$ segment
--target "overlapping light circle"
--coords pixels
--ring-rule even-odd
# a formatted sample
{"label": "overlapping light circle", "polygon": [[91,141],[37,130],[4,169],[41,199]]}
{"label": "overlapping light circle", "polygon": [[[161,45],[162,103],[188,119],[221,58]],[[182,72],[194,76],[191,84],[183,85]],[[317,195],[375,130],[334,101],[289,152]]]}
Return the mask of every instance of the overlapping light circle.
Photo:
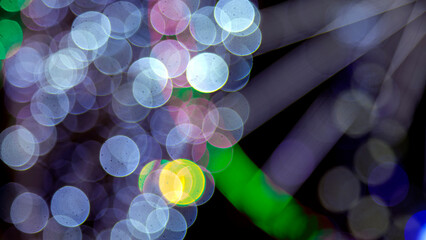
{"label": "overlapping light circle", "polygon": [[187,205],[191,204],[195,202],[200,198],[203,193],[205,185],[205,177],[201,169],[196,164],[191,161],[183,159],[177,159],[166,164],[161,171],[159,179],[159,183],[160,189],[164,196],[169,202],[174,203],[180,205]]}
{"label": "overlapping light circle", "polygon": [[[6,215],[19,231],[30,234],[42,231],[42,239],[126,238],[131,239],[182,239],[197,217],[197,206],[204,204],[212,197],[215,185],[210,171],[220,172],[227,168],[229,158],[218,164],[208,157],[215,151],[227,151],[241,139],[243,126],[249,111],[231,100],[247,105],[245,98],[232,93],[223,101],[211,97],[210,93],[239,91],[248,82],[253,60],[248,55],[258,49],[252,41],[258,28],[260,17],[255,5],[245,0],[204,1],[192,0],[160,0],[147,4],[132,0],[113,1],[103,0],[52,0],[8,1],[0,0],[0,7],[9,12],[20,12],[22,24],[31,31],[23,31],[17,22],[4,19],[0,21],[0,59],[4,59],[5,93],[9,111],[17,123],[0,133],[0,155],[3,162],[13,170],[24,171],[34,167],[34,172],[42,171],[44,188],[35,194],[14,185],[5,189],[12,195],[4,202],[9,204]],[[245,51],[233,48],[230,43],[232,35],[242,38]],[[111,184],[111,188],[101,187],[100,181]]]}
{"label": "overlapping light circle", "polygon": [[4,130],[0,135],[0,155],[3,162],[10,167],[14,168],[18,168],[23,166],[32,161],[32,159],[37,159],[40,150],[39,145],[34,136],[29,130],[24,127],[19,125],[15,125]]}
{"label": "overlapping light circle", "polygon": [[194,39],[200,43],[208,46],[212,45],[216,45],[222,42],[226,39],[229,34],[229,32],[221,28],[217,23],[214,18],[214,7],[210,6],[206,6],[197,10],[192,16],[190,26],[190,32]]}
{"label": "overlapping light circle", "polygon": [[111,38],[119,39],[123,39],[131,37],[138,30],[142,20],[142,13],[140,9],[132,3],[127,1],[118,1],[109,5],[103,10],[103,14],[109,18],[111,25]]}
{"label": "overlapping light circle", "polygon": [[74,21],[71,28],[71,34],[72,38],[76,45],[82,49],[87,50],[96,50],[102,47],[108,40],[111,35],[111,24],[109,18],[103,14],[98,12],[93,11],[89,11],[82,14],[77,17]]}
{"label": "overlapping light circle", "polygon": [[88,198],[84,192],[78,188],[71,186],[65,186],[56,191],[52,198],[51,203],[51,211],[53,216],[57,222],[63,226],[68,227],[75,227],[81,225],[87,218],[89,214],[90,208],[90,203]]}
{"label": "overlapping light circle", "polygon": [[102,146],[100,152],[100,163],[104,170],[109,174],[116,177],[123,177],[128,175],[132,173],[137,168],[140,159],[140,155],[139,148],[133,140],[126,136],[121,135],[117,135],[107,140]]}
{"label": "overlapping light circle", "polygon": [[201,53],[191,59],[188,65],[186,73],[187,79],[189,83],[192,87],[198,91],[205,93],[209,93],[214,92],[218,90],[223,86],[224,86],[228,78],[229,72],[228,66],[224,60],[219,55],[212,53]]}
{"label": "overlapping light circle", "polygon": [[161,106],[167,103],[171,96],[173,88],[172,83],[169,78],[167,69],[165,65],[160,61],[154,58],[141,58],[137,63],[139,68],[133,83],[133,90],[132,88],[133,95],[137,102],[141,105],[148,108],[156,108]]}
{"label": "overlapping light circle", "polygon": [[166,35],[176,35],[184,31],[188,25],[191,17],[191,12],[186,3],[180,0],[159,0],[152,8],[150,14],[150,20],[153,28],[161,34]]}
{"label": "overlapping light circle", "polygon": [[36,194],[27,192],[16,197],[11,206],[10,212],[12,223],[21,231],[25,233],[32,234],[39,232],[45,228],[47,224],[49,217],[49,209],[44,199]]}
{"label": "overlapping light circle", "polygon": [[168,73],[169,77],[172,78],[177,77],[183,74],[187,67],[190,59],[190,55],[188,50],[181,46],[179,42],[175,40],[164,40],[155,45],[152,49],[150,56],[158,59],[166,66]]}
{"label": "overlapping light circle", "polygon": [[247,0],[220,0],[215,7],[214,12],[214,16],[218,24],[225,30],[229,32],[241,32],[245,30],[251,26],[254,20],[255,16],[255,11],[253,6],[251,2]]}
{"label": "overlapping light circle", "polygon": [[128,216],[131,225],[139,231],[149,235],[154,234],[158,234],[162,232],[166,226],[169,219],[169,208],[164,200],[160,197],[154,194],[146,193],[140,195],[133,199],[130,205],[129,210]]}
{"label": "overlapping light circle", "polygon": [[[21,28],[19,24],[15,21],[7,19],[3,19],[1,20],[0,21],[0,31],[2,32],[2,36],[0,39],[0,60],[2,60],[11,56],[17,51],[21,44],[23,40],[23,33]],[[2,1],[0,4],[6,5],[6,1]]]}

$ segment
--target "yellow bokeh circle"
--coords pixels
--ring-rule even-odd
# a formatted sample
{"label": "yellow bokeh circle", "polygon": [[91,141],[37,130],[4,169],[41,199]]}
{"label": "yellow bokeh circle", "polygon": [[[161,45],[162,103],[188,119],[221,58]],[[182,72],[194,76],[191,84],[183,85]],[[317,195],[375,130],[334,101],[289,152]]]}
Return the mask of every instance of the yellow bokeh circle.
{"label": "yellow bokeh circle", "polygon": [[165,199],[166,199],[171,203],[179,205],[189,205],[195,203],[202,195],[204,191],[206,182],[204,174],[200,167],[195,163],[189,160],[183,159],[178,159],[168,163],[162,168],[159,179],[159,187]]}

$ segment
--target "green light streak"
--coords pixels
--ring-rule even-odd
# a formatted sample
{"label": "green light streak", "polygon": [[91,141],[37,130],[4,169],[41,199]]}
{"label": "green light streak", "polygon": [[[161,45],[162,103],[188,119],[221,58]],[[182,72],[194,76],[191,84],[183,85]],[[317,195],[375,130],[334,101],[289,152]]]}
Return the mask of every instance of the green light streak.
{"label": "green light streak", "polygon": [[[280,239],[315,239],[318,228],[317,217],[306,215],[303,210],[299,205],[292,197],[284,191],[274,187],[268,178],[250,159],[243,151],[240,146],[236,145],[232,147],[233,151],[232,161],[226,169],[221,172],[213,173],[217,187],[222,193],[239,211],[243,212],[259,227],[269,234]],[[208,149],[211,155],[210,161],[224,161],[220,158],[228,158],[224,150],[212,153],[213,149]]]}
{"label": "green light streak", "polygon": [[[280,239],[293,239],[298,240],[303,239],[316,240],[321,233],[316,216],[310,216],[305,214],[301,206],[294,200],[292,196],[275,186],[269,179],[251,160],[243,151],[239,145],[224,149],[215,147],[207,142],[207,148],[209,155],[208,159],[203,159],[199,163],[206,161],[205,166],[213,175],[217,189],[240,211],[246,214],[252,221],[257,226],[270,235]],[[195,98],[203,97],[208,99],[209,94],[200,93],[191,88],[181,88],[173,92],[174,96],[179,98],[183,101],[189,101]]]}

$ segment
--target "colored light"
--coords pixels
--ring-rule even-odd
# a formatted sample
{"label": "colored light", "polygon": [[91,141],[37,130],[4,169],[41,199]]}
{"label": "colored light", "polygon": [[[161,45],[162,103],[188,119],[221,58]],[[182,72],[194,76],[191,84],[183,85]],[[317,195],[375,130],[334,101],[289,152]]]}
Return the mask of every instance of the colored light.
{"label": "colored light", "polygon": [[39,232],[46,227],[48,221],[49,215],[49,209],[44,199],[33,193],[27,192],[18,196],[12,203],[10,213],[11,219],[16,228],[25,233],[31,234]]}
{"label": "colored light", "polygon": [[[232,161],[226,169],[218,173],[213,173],[217,187],[236,208],[249,216],[255,224],[269,234],[279,238],[302,239],[306,239],[315,234],[318,227],[316,217],[308,217],[290,195],[285,192],[274,187],[268,178],[248,157],[243,151],[239,145],[234,145],[233,150]],[[216,156],[209,161],[221,161],[221,158],[229,158],[225,152],[211,152]]]}
{"label": "colored light", "polygon": [[139,149],[135,142],[130,138],[126,136],[121,135],[117,135],[107,140],[102,146],[100,152],[100,161],[101,165],[106,172],[111,175],[117,177],[123,177],[129,175],[136,170],[140,160],[140,154]]}
{"label": "colored light", "polygon": [[155,160],[146,164],[142,169],[139,176],[138,182],[138,186],[140,191],[143,192],[143,189],[145,181],[149,174],[159,163],[159,161]]}
{"label": "colored light", "polygon": [[51,203],[51,211],[53,216],[58,223],[66,227],[75,227],[80,225],[85,222],[89,214],[90,210],[90,204],[89,200],[84,192],[78,188],[71,186],[65,186],[56,191],[52,198]]}
{"label": "colored light", "polygon": [[5,10],[9,12],[18,12],[29,5],[30,4],[32,0],[1,0],[0,2],[0,6]]}
{"label": "colored light", "polygon": [[[20,47],[23,40],[23,33],[21,28],[19,24],[15,21],[13,21],[8,19],[7,19],[0,20],[0,60],[3,59],[7,58],[11,55]],[[4,2],[6,1],[1,1]]]}
{"label": "colored light", "polygon": [[224,60],[219,55],[212,53],[201,53],[194,57],[189,61],[186,73],[187,78],[189,83],[192,87],[198,91],[205,93],[209,93],[214,92],[220,89],[226,82],[228,78],[229,72],[228,66]]}
{"label": "colored light", "polygon": [[161,191],[166,199],[170,202],[179,205],[189,205],[196,202],[200,198],[203,193],[205,188],[205,184],[206,180],[203,172],[198,165],[191,161],[184,159],[177,159],[166,164],[161,171],[159,179],[159,186]]}
{"label": "colored light", "polygon": [[405,228],[404,235],[406,240],[424,240],[426,229],[426,211],[420,211],[411,216],[411,217],[407,222],[405,226]]}

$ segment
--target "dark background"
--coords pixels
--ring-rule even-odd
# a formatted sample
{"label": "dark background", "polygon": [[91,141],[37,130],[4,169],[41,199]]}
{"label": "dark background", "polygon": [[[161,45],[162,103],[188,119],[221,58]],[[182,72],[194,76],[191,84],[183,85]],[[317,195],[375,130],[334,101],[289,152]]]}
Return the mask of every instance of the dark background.
{"label": "dark background", "polygon": [[[321,93],[328,93],[332,94],[332,90],[349,84],[353,64],[342,70],[298,100],[241,140],[239,144],[245,152],[260,169],[276,148],[285,138],[308,108]],[[407,173],[410,184],[409,193],[403,202],[389,209],[392,214],[411,214],[416,211],[424,210],[425,196],[425,173],[424,169],[425,149],[426,97],[425,90],[417,106],[405,139],[396,147],[399,153],[399,160],[401,165]],[[264,232],[253,224],[248,217],[234,208],[217,189],[210,201],[199,208],[197,221],[188,231],[186,239],[275,239]],[[321,178],[327,171],[336,166],[343,165],[353,169],[352,165],[353,155],[357,149],[369,136],[368,135],[355,139],[344,135],[321,162],[307,180],[297,192],[294,197],[304,208],[320,216],[325,216],[328,220],[326,224],[332,223],[335,229],[349,234],[346,218],[346,214],[336,214],[329,211],[321,205],[318,195],[318,184]],[[304,41],[293,44],[255,57],[251,74],[252,78],[265,69],[281,57],[301,45]],[[396,47],[394,43],[401,35],[402,31],[399,31],[390,38],[377,47],[393,52]],[[276,0],[272,1],[259,1],[259,9],[283,2]],[[368,186],[362,185],[362,196],[368,195]],[[363,61],[362,57],[356,61]]]}
{"label": "dark background", "polygon": [[[307,109],[320,94],[341,83],[349,81],[347,77],[351,72],[351,65],[350,65],[313,90],[240,141],[240,145],[246,153],[258,167],[262,167],[272,153],[294,126]],[[212,198],[205,204],[198,208],[198,216],[193,226],[188,229],[186,239],[274,239],[253,224],[248,217],[236,210],[220,192],[216,190]],[[408,130],[408,134],[404,143],[406,147],[402,156],[401,163],[410,179],[410,190],[409,194],[404,202],[390,209],[394,213],[409,211],[416,204],[425,201],[422,193],[424,177],[424,163],[425,127],[426,117],[424,113],[426,108],[426,101],[424,93],[422,98],[416,109],[412,124]],[[354,139],[344,136],[339,141],[324,159],[294,197],[299,202],[319,215],[327,216],[336,228],[348,233],[345,214],[333,214],[322,207],[319,201],[317,191],[319,181],[326,171],[335,166],[343,164],[350,166],[354,152],[364,139]],[[251,77],[255,76],[282,56],[301,44],[296,43],[289,46],[255,57]],[[5,165],[0,163],[1,185],[11,181],[14,172]],[[2,101],[1,110],[0,128],[4,129],[10,125],[9,121],[10,117]],[[278,0],[262,0],[258,3],[260,9],[282,2]],[[0,16],[10,18],[15,16],[6,13],[0,9]],[[11,225],[2,224],[0,233]],[[4,100],[4,89],[0,90],[0,99]],[[349,150],[346,146],[352,146]],[[345,161],[341,161],[342,157]]]}

